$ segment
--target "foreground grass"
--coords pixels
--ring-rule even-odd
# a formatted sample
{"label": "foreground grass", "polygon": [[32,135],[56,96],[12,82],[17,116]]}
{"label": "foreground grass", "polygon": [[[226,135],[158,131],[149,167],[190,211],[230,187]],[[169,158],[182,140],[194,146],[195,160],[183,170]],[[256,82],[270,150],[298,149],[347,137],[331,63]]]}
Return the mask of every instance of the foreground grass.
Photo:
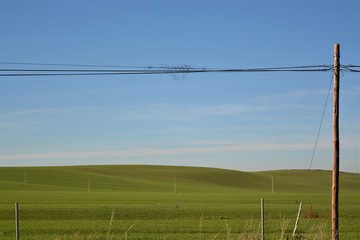
{"label": "foreground grass", "polygon": [[[23,168],[0,169],[0,239],[14,239],[14,201],[20,202],[20,223],[22,239],[79,239],[107,239],[260,239],[260,199],[265,198],[265,225],[266,239],[328,239],[331,231],[330,213],[329,172],[319,171],[285,171],[250,173],[213,169],[140,166],[109,167],[107,166],[88,167],[38,168]],[[342,239],[360,239],[357,220],[360,219],[358,185],[359,176],[352,174],[342,174],[343,191],[340,196],[340,230]],[[296,236],[291,238],[300,201],[303,202],[303,209]],[[173,177],[176,173],[178,193],[173,190]],[[271,194],[271,184],[270,180],[273,175],[275,182],[275,193]],[[26,169],[28,179],[25,186],[22,177]],[[88,180],[90,175],[93,184],[88,193]]]}
{"label": "foreground grass", "polygon": [[[329,196],[321,195],[267,194],[261,196],[253,194],[203,193],[199,194],[193,193],[114,193],[110,192],[92,193],[73,193],[63,192],[49,193],[48,199],[45,193],[39,194],[28,191],[20,202],[20,223],[22,239],[184,239],[258,239],[260,222],[260,197],[265,197],[265,228],[267,239],[285,239],[291,237],[300,200],[303,202],[303,210],[297,232],[298,239],[328,239],[331,226]],[[359,197],[342,195],[341,199],[340,214],[341,239],[359,239],[358,220],[360,216],[358,209]],[[9,203],[1,203],[0,208],[0,233],[1,239],[14,239],[14,205]],[[37,198],[39,202],[30,201],[31,198]],[[26,204],[26,198],[31,202]],[[55,200],[60,195],[59,201]]]}

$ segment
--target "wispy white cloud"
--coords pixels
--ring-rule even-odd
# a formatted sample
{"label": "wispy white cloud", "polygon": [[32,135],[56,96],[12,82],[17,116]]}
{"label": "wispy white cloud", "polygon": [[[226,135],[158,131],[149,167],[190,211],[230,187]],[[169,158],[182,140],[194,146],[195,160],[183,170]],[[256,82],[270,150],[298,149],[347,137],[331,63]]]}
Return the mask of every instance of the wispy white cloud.
{"label": "wispy white cloud", "polygon": [[[120,151],[91,151],[57,152],[39,153],[17,154],[10,154],[1,156],[3,160],[26,160],[35,159],[39,160],[62,159],[93,158],[114,158],[137,157],[148,157],[171,156],[196,155],[205,155],[214,153],[243,152],[256,152],[289,151],[298,151],[311,149],[314,145],[305,143],[290,144],[282,143],[263,143],[261,144],[224,144],[209,146],[183,147],[173,148],[143,148]],[[317,147],[320,148],[328,148],[327,144],[323,144]]]}
{"label": "wispy white cloud", "polygon": [[113,113],[115,118],[123,120],[130,119],[142,119],[165,120],[184,121],[188,121],[209,118],[207,117],[225,116],[229,116],[246,113],[257,111],[260,107],[249,106],[245,104],[228,104],[206,105],[183,105],[161,104],[147,104],[147,105],[135,107],[136,108],[124,108],[114,109]]}
{"label": "wispy white cloud", "polygon": [[[308,109],[314,107],[307,104],[302,104],[303,100],[313,99],[313,97],[324,97],[324,101],[327,93],[328,93],[328,89],[324,88],[319,88],[317,89],[299,89],[292,91],[286,92],[276,93],[261,95],[256,95],[250,99],[249,103],[256,105],[261,105],[271,107],[274,109],[285,108],[283,109],[292,108],[299,108],[299,107],[303,108],[307,107]],[[320,108],[323,102],[320,102]]]}
{"label": "wispy white cloud", "polygon": [[[126,158],[133,157],[137,158],[146,157],[157,157],[166,156],[173,157],[182,156],[207,155],[217,153],[235,153],[252,152],[256,153],[263,152],[282,152],[303,151],[307,151],[310,153],[314,147],[314,143],[305,141],[293,142],[286,141],[274,143],[269,142],[255,143],[248,143],[236,142],[228,140],[201,140],[189,142],[190,146],[182,147],[171,147],[149,148],[135,148],[127,150],[105,151],[73,151],[51,152],[26,153],[22,154],[6,154],[1,156],[1,159],[5,161],[16,160],[35,160],[70,159],[92,159],[121,158]],[[341,148],[345,150],[348,149],[359,150],[360,146],[360,139],[356,136],[346,136],[341,139]],[[317,144],[317,150],[331,150],[332,146],[332,142],[325,139]]]}
{"label": "wispy white cloud", "polygon": [[54,116],[77,113],[82,114],[86,114],[90,111],[98,110],[102,108],[96,107],[98,108],[92,107],[70,107],[68,108],[41,108],[27,109],[8,112],[4,112],[3,115],[3,119],[10,119],[25,117],[23,118],[34,117],[43,117],[51,115]]}
{"label": "wispy white cloud", "polygon": [[[288,102],[289,98],[296,97],[301,97],[326,93],[327,89],[307,89],[305,90],[298,90],[290,92],[278,94],[257,95],[252,98],[240,103],[229,103],[206,105],[184,104],[185,105],[177,104],[149,103],[121,106],[86,106],[54,108],[42,108],[26,109],[9,112],[2,112],[4,121],[22,118],[31,120],[31,116],[39,118],[46,117],[60,118],[64,119],[67,116],[80,116],[85,117],[103,116],[101,117],[120,120],[143,119],[175,120],[186,121],[200,119],[217,116],[229,116],[247,113],[259,113],[270,110],[279,109],[283,109],[310,108],[314,106],[301,105],[297,102]],[[105,92],[114,92],[123,90],[114,89],[116,90],[102,90]],[[92,94],[93,90],[83,94]]]}
{"label": "wispy white cloud", "polygon": [[81,107],[59,108],[48,108],[28,109],[2,113],[3,115],[3,123],[2,128],[9,126],[14,126],[18,124],[22,126],[31,125],[35,125],[38,121],[40,125],[46,121],[50,122],[55,120],[58,121],[72,121],[76,124],[76,120],[89,120],[101,118],[102,120],[109,121],[120,121],[141,120],[151,120],[188,121],[202,119],[219,116],[229,116],[262,110],[260,106],[251,106],[244,104],[228,104],[206,105],[190,105],[156,104],[149,104],[129,106],[93,107]]}

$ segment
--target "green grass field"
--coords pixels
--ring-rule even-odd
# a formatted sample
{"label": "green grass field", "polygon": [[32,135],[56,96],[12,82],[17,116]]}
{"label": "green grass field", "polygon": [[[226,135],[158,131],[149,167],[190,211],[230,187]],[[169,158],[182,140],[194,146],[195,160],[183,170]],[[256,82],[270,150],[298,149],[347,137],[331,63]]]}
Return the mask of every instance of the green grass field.
{"label": "green grass field", "polygon": [[[192,239],[260,239],[260,199],[265,198],[265,227],[266,239],[285,239],[292,235],[299,204],[303,202],[303,208],[296,236],[289,239],[329,239],[331,230],[331,171],[321,171],[294,170],[257,172],[244,172],[210,168],[155,166],[82,166],[60,167],[0,167],[0,240],[15,239],[14,202],[20,202],[20,219],[21,239]],[[360,174],[340,173],[340,239],[360,239]],[[272,193],[272,177],[274,185],[274,193]]]}

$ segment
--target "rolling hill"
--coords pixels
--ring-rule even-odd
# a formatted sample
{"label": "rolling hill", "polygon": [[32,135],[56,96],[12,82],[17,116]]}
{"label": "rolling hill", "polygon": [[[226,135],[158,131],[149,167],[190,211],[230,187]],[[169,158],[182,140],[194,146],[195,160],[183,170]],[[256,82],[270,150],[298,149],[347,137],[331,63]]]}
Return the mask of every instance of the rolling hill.
{"label": "rolling hill", "polygon": [[[274,188],[276,192],[287,193],[296,192],[313,193],[330,193],[331,187],[331,171],[307,170],[290,170],[255,172],[245,172],[212,168],[138,165],[103,165],[101,166],[75,166],[53,167],[4,167],[0,168],[0,191],[107,191],[130,192],[169,192],[174,191],[174,183],[178,192],[231,192],[236,191],[259,192],[271,192],[271,178],[274,178]],[[348,173],[341,173],[340,178],[340,185],[342,193],[349,192],[360,191],[360,175]]]}

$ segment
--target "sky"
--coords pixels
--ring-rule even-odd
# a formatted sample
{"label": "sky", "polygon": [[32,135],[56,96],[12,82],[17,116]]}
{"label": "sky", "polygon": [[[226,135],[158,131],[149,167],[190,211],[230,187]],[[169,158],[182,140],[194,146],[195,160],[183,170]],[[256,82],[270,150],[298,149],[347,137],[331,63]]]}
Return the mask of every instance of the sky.
{"label": "sky", "polygon": [[[278,169],[332,169],[332,72],[325,72],[211,73],[142,75],[0,77],[0,166],[44,166],[110,164],[139,164],[213,167],[246,171],[258,171]],[[360,65],[360,1],[240,1],[180,1],[170,0],[166,1],[54,0],[42,1],[0,0],[0,69],[100,69],[102,67],[13,64],[8,63],[27,63],[153,67],[232,68],[250,68],[325,65],[333,65],[333,47],[335,42],[341,43],[341,64]],[[340,96],[340,171],[360,173],[360,110],[360,73],[342,72]],[[312,156],[325,105],[323,121],[313,159]]]}

